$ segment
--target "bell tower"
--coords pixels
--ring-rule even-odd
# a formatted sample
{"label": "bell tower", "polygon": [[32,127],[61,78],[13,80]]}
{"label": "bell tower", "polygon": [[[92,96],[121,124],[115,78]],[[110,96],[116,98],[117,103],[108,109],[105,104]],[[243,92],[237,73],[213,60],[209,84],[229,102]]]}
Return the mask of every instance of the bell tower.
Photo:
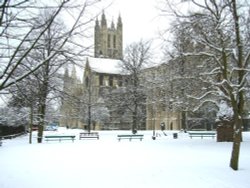
{"label": "bell tower", "polygon": [[101,58],[122,59],[123,59],[123,26],[121,16],[119,15],[116,26],[112,20],[112,22],[110,27],[108,27],[106,17],[104,12],[103,11],[100,22],[97,17],[95,25],[94,42],[94,53],[95,57]]}

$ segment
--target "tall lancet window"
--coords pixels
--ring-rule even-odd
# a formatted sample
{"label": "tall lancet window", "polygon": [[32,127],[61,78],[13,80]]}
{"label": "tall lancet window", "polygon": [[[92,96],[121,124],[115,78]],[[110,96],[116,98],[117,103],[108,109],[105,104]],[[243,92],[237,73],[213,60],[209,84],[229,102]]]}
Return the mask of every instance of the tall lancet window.
{"label": "tall lancet window", "polygon": [[109,33],[108,35],[108,48],[112,47],[111,46],[111,37]]}
{"label": "tall lancet window", "polygon": [[116,35],[114,35],[113,38],[113,48],[116,48]]}

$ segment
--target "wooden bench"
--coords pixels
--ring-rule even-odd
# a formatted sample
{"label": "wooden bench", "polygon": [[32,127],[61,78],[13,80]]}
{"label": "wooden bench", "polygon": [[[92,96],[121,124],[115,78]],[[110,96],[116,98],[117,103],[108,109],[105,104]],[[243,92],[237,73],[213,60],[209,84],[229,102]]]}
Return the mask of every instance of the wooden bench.
{"label": "wooden bench", "polygon": [[0,136],[0,140],[3,139],[1,140],[7,139],[11,139],[24,135],[28,134],[25,132],[20,132],[20,133],[8,135],[2,136]]}
{"label": "wooden bench", "polygon": [[57,141],[57,139],[60,143],[62,140],[72,140],[73,143],[75,139],[75,135],[48,135],[46,136],[45,137],[46,141]]}
{"label": "wooden bench", "polygon": [[133,139],[140,139],[141,142],[142,140],[144,135],[137,134],[133,134],[131,135],[117,135],[118,140],[120,141],[122,139],[129,139],[131,141]]}
{"label": "wooden bench", "polygon": [[79,138],[80,140],[83,139],[87,139],[94,138],[99,139],[99,133],[97,132],[82,132],[79,134]]}
{"label": "wooden bench", "polygon": [[216,134],[215,132],[189,132],[189,134],[190,138],[195,137],[201,137],[203,140],[203,137],[210,137],[214,138]]}

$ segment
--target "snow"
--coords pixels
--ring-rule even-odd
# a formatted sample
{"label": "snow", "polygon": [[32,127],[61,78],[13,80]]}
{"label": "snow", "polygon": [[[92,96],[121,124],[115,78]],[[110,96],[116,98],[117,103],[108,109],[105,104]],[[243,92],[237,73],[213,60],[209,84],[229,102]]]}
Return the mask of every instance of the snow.
{"label": "snow", "polygon": [[120,60],[104,58],[94,58],[88,57],[89,64],[92,70],[94,70],[94,71],[99,73],[116,74],[122,74],[121,63],[123,62]]}
{"label": "snow", "polygon": [[227,117],[232,117],[233,115],[233,111],[232,107],[228,106],[228,105],[225,101],[221,101],[219,106],[219,110],[217,114],[217,117],[225,117],[229,118]]}
{"label": "snow", "polygon": [[[4,94],[0,93],[0,107],[5,107],[7,104],[8,99],[9,95],[8,94]],[[1,85],[1,84],[0,83],[0,85]]]}
{"label": "snow", "polygon": [[[14,188],[18,187],[33,188],[66,188],[70,187],[79,188],[85,187],[92,188],[99,188],[103,187],[116,188],[153,188],[151,187],[164,188],[169,187],[174,188],[193,187],[210,188],[248,188],[250,183],[249,174],[250,176],[250,132],[244,132],[244,141],[241,146],[240,163],[240,167],[238,171],[233,171],[229,166],[230,154],[231,156],[232,143],[228,142],[216,142],[216,139],[208,138],[201,139],[197,138],[190,139],[187,133],[178,133],[178,139],[173,139],[173,132],[166,132],[168,136],[161,135],[154,140],[151,139],[152,131],[139,131],[138,134],[144,134],[145,138],[141,141],[137,140],[125,140],[117,141],[117,134],[131,133],[127,131],[100,131],[100,140],[86,140],[64,141],[60,142],[54,141],[37,144],[35,140],[36,134],[33,134],[33,144],[28,144],[28,135],[10,140],[3,140],[3,145],[0,149],[0,188]],[[52,134],[74,134],[78,138],[80,130],[75,129],[71,130],[61,128],[56,132],[45,132],[45,135]]]}

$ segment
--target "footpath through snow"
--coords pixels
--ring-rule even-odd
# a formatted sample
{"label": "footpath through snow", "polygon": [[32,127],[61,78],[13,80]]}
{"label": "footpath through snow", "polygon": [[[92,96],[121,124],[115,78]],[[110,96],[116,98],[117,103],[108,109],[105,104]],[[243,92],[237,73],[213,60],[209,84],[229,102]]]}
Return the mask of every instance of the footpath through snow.
{"label": "footpath through snow", "polygon": [[[151,139],[152,131],[139,131],[139,134],[144,134],[144,140],[125,140],[117,141],[117,135],[122,131],[100,131],[100,140],[78,140],[80,130],[73,130],[59,129],[59,132],[45,132],[45,135],[58,134],[73,134],[77,136],[75,142],[70,141],[64,141],[60,142],[54,141],[37,144],[35,138],[37,133],[34,133],[33,144],[28,144],[28,135],[9,140],[3,140],[3,144],[0,148],[0,188],[7,188],[101,188],[167,188],[165,187],[175,188],[249,188],[250,182],[250,132],[245,132],[243,136],[244,140],[241,146],[240,161],[240,170],[234,171],[229,168],[229,163],[232,147],[232,143],[225,142],[221,143],[216,142],[216,139],[208,138],[201,139],[197,138],[190,139],[186,133],[178,133],[178,139],[173,139],[173,132],[167,132],[167,136],[162,135],[154,140]],[[124,130],[122,133],[129,133]]]}

